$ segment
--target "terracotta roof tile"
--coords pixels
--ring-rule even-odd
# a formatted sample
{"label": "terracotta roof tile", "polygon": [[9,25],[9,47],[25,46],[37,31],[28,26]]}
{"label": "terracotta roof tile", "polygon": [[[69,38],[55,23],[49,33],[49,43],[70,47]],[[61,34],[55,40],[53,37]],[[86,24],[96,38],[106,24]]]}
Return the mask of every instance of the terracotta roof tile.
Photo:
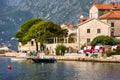
{"label": "terracotta roof tile", "polygon": [[81,18],[80,20],[80,24],[81,23],[88,20],[89,19],[91,18]]}
{"label": "terracotta roof tile", "polygon": [[109,12],[99,17],[99,19],[120,19],[120,11],[113,11]]}
{"label": "terracotta roof tile", "polygon": [[69,24],[64,24],[69,27],[69,26],[73,26],[74,25],[67,23]]}
{"label": "terracotta roof tile", "polygon": [[112,2],[111,4],[102,4],[94,3],[93,5],[97,7],[99,9],[109,9],[107,10],[112,9],[117,9],[115,10],[119,9],[120,11],[120,5],[115,4],[117,3]]}

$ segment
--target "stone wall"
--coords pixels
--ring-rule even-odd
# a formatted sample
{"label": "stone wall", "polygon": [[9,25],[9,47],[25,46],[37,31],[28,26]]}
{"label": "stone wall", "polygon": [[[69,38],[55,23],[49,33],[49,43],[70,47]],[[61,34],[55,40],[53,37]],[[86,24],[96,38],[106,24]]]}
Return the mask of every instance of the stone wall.
{"label": "stone wall", "polygon": [[[109,30],[110,26],[108,24],[103,22],[96,19],[92,19],[94,20],[91,20],[87,22],[80,25],[79,26],[77,34],[77,43],[81,45],[88,43],[87,42],[87,38],[89,38],[91,42],[96,36],[102,35],[106,35],[110,36],[110,28]],[[101,31],[101,33],[97,33],[97,29],[100,29]],[[87,29],[90,29],[90,33],[87,33]]]}
{"label": "stone wall", "polygon": [[98,18],[98,9],[94,6],[92,6],[89,11],[89,17],[92,18]]}
{"label": "stone wall", "polygon": [[[114,36],[120,36],[120,19],[110,19],[106,21],[110,24],[113,22],[114,24],[113,31],[114,29]],[[112,27],[111,26],[111,28],[112,28]]]}

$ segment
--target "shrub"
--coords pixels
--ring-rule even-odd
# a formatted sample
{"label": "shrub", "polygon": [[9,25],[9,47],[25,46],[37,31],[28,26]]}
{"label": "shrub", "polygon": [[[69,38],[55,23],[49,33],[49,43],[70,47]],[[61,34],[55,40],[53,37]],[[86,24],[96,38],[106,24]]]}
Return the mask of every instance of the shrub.
{"label": "shrub", "polygon": [[56,55],[64,55],[65,53],[66,47],[63,45],[58,45],[56,49]]}
{"label": "shrub", "polygon": [[82,44],[81,49],[84,49],[85,45],[83,45]]}
{"label": "shrub", "polygon": [[96,37],[92,40],[91,45],[93,45],[94,46],[98,44],[107,45],[115,45],[117,43],[115,41],[112,37],[101,35]]}
{"label": "shrub", "polygon": [[120,44],[120,39],[114,39],[116,43],[116,44]]}
{"label": "shrub", "polygon": [[116,52],[106,52],[107,57],[109,57],[113,55],[115,55]]}
{"label": "shrub", "polygon": [[120,48],[116,48],[118,49],[114,49],[114,51],[112,52],[108,50],[107,52],[106,50],[106,55],[109,57],[113,55],[120,55]]}
{"label": "shrub", "polygon": [[68,39],[69,44],[70,43],[74,42],[74,38],[70,37]]}

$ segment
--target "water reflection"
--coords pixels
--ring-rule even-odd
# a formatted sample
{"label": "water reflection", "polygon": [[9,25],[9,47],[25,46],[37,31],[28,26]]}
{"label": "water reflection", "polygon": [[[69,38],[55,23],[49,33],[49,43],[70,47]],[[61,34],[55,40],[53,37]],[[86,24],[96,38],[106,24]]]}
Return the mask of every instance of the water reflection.
{"label": "water reflection", "polygon": [[[120,75],[120,67],[119,69],[120,64],[118,63],[101,63],[85,62],[69,61],[63,61],[51,64],[39,64],[23,62],[11,62],[9,58],[0,58],[0,79],[3,80],[119,80],[120,78],[119,73]],[[8,71],[7,69],[7,65],[10,64],[12,66],[12,70]]]}

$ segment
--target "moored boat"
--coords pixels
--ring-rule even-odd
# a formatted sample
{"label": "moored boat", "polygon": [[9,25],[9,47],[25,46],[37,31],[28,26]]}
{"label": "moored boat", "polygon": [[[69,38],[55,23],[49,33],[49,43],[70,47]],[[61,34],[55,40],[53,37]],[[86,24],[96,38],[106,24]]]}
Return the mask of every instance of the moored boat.
{"label": "moored boat", "polygon": [[11,61],[24,61],[28,59],[25,58],[11,58]]}
{"label": "moored boat", "polygon": [[56,62],[56,59],[52,58],[33,58],[32,60],[36,63],[52,63]]}

